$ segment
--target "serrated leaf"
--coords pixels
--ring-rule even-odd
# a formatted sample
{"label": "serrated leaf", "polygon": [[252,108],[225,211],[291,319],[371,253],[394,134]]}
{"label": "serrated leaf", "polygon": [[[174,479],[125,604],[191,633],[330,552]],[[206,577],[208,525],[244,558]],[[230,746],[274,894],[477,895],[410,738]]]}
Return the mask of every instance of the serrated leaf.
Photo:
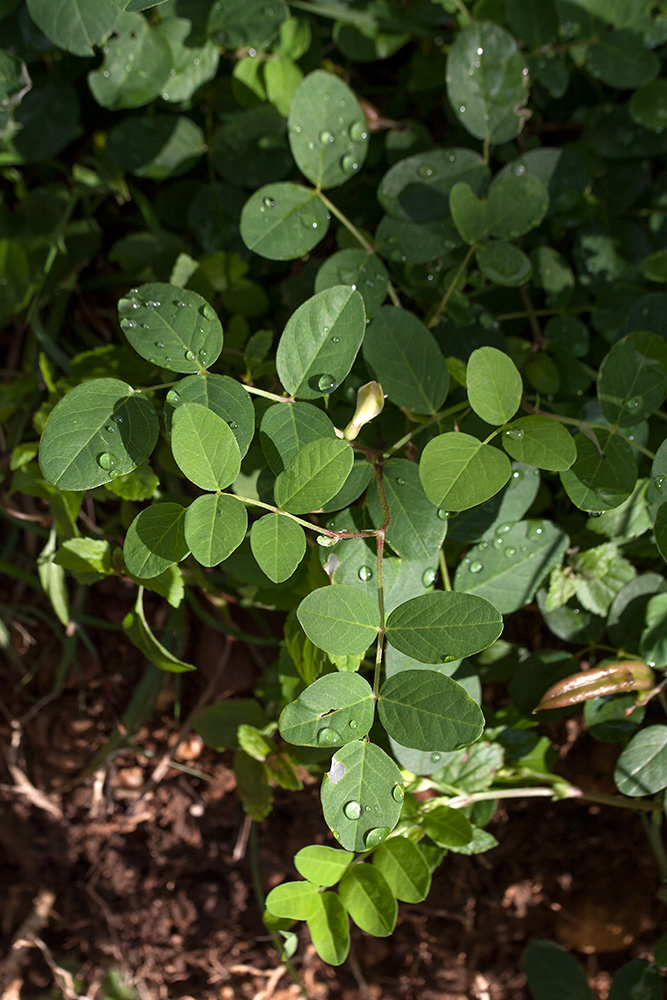
{"label": "serrated leaf", "polygon": [[267,909],[275,916],[289,918],[295,920],[304,920],[314,915],[320,905],[320,892],[317,886],[308,881],[289,881],[281,884],[272,889],[267,895],[265,903]]}
{"label": "serrated leaf", "polygon": [[512,35],[497,24],[488,21],[470,23],[456,35],[447,60],[447,90],[450,104],[463,127],[475,137],[496,144],[506,142],[516,137],[521,130],[526,115],[522,111],[528,97],[528,80],[524,60]]}
{"label": "serrated leaf", "polygon": [[434,670],[404,670],[388,678],[381,687],[378,700],[379,716],[388,734],[404,746],[430,751],[436,748],[443,751],[451,751],[469,745],[479,738],[484,728],[484,717],[477,703],[453,680]]}
{"label": "serrated leaf", "polygon": [[502,631],[502,619],[500,613],[488,601],[472,595],[450,592],[435,592],[414,598],[400,605],[392,611],[387,620],[387,639],[395,648],[425,663],[438,663],[471,655],[484,649],[497,639]]}
{"label": "serrated leaf", "polygon": [[376,601],[359,590],[349,586],[338,585],[329,587],[320,587],[306,596],[297,609],[297,616],[306,634],[315,645],[334,655],[358,654],[364,652],[376,638],[379,627],[379,613]]}
{"label": "serrated leaf", "polygon": [[293,99],[288,120],[290,148],[299,169],[315,185],[325,189],[342,185],[361,168],[365,159],[368,145],[368,128],[364,114],[353,93],[337,75],[316,69],[302,81]]}
{"label": "serrated leaf", "polygon": [[280,583],[292,576],[306,552],[306,538],[303,529],[288,517],[275,513],[268,513],[252,524],[250,538],[251,548],[260,567],[273,582]]}
{"label": "serrated leaf", "polygon": [[241,456],[236,438],[227,423],[213,411],[198,403],[183,403],[176,408],[172,421],[171,445],[174,458],[182,472],[196,485],[205,490],[218,490],[229,486],[236,478],[240,470]]}
{"label": "serrated leaf", "polygon": [[255,411],[249,394],[238,381],[232,378],[202,371],[197,374],[182,379],[177,383],[177,387],[168,391],[165,403],[165,412],[167,429],[171,429],[171,421],[175,408],[182,403],[198,403],[206,407],[226,421],[235,436],[242,458],[247,452],[255,433]]}
{"label": "serrated leaf", "polygon": [[134,646],[144,653],[151,662],[161,669],[178,673],[197,669],[194,665],[181,660],[164,647],[156,638],[146,620],[143,605],[143,589],[140,588],[134,608],[125,617],[122,623],[124,631]]}
{"label": "serrated leaf", "polygon": [[246,510],[242,503],[233,496],[222,494],[206,494],[195,499],[188,508],[185,515],[184,526],[185,541],[194,558],[202,565],[209,567],[216,566],[234,552],[242,542],[246,535],[248,520]]}
{"label": "serrated leaf", "polygon": [[431,882],[431,874],[428,864],[420,847],[405,837],[393,837],[383,842],[372,854],[372,864],[379,869],[395,897],[406,902],[415,903],[423,901],[429,893]]}
{"label": "serrated leaf", "polygon": [[366,324],[363,300],[359,293],[347,285],[337,285],[316,294],[303,303],[290,318],[280,339],[276,354],[276,364],[278,375],[285,388],[291,395],[304,399],[316,399],[329,394],[341,383],[350,371],[363,340]]}
{"label": "serrated leaf", "polygon": [[511,466],[506,456],[496,448],[484,444],[473,436],[459,432],[448,432],[432,439],[426,446],[420,459],[419,474],[426,495],[430,501],[443,510],[450,511],[466,510],[491,498],[507,483],[511,474]]}
{"label": "serrated leaf", "polygon": [[562,484],[573,503],[582,510],[597,512],[617,507],[632,494],[637,478],[637,469],[630,445],[611,430],[596,430],[599,447],[581,432],[576,437],[577,459],[569,469],[560,473]]}
{"label": "serrated leaf", "polygon": [[328,964],[336,966],[342,964],[345,960],[349,951],[349,929],[347,913],[337,894],[332,892],[326,892],[319,895],[319,906],[314,915],[309,918],[307,922],[312,942],[320,958]]}
{"label": "serrated leaf", "polygon": [[295,514],[305,513],[319,509],[325,503],[333,498],[342,487],[351,471],[354,459],[352,449],[347,442],[337,439],[318,439],[305,444],[290,461],[287,467],[276,479],[274,491],[276,505]]}
{"label": "serrated leaf", "polygon": [[157,417],[150,401],[135,391],[126,383],[116,379],[97,379],[76,387],[59,402],[51,413],[42,436],[39,457],[41,470],[46,480],[62,490],[80,490],[91,489],[132,471],[151,454],[157,440],[159,429]]}
{"label": "serrated leaf", "polygon": [[354,865],[347,871],[341,880],[339,887],[339,896],[348,913],[359,928],[377,937],[385,937],[391,934],[395,926],[398,909],[396,899],[380,870],[376,867],[368,864]]}
{"label": "serrated leaf", "polygon": [[186,510],[179,503],[161,502],[145,509],[138,514],[128,529],[123,548],[123,554],[128,570],[135,576],[148,579],[157,576],[169,567],[183,560],[188,554],[189,550],[185,539],[184,526]]}
{"label": "serrated leaf", "polygon": [[290,260],[300,257],[314,248],[326,235],[329,224],[329,214],[323,202],[313,190],[293,183],[281,182],[266,185],[255,192],[244,205],[241,217],[241,236],[247,248],[270,260]]}
{"label": "serrated leaf", "polygon": [[399,819],[403,797],[403,786],[399,769],[387,754],[373,743],[355,741],[337,750],[332,758],[330,770],[323,780],[321,795],[324,818],[338,840],[345,849],[351,851],[364,851],[378,846],[394,828]]}
{"label": "serrated leaf", "polygon": [[311,404],[298,402],[291,405],[279,404],[269,406],[261,420],[259,435],[261,446],[272,472],[277,476],[284,470],[291,460],[303,446],[315,440],[336,437],[334,426],[325,413]]}
{"label": "serrated leaf", "polygon": [[466,383],[469,401],[473,409],[483,420],[492,425],[505,423],[515,414],[520,405],[523,386],[521,376],[513,361],[504,352],[489,346],[475,349],[468,360],[466,375]]}
{"label": "serrated leaf", "polygon": [[216,313],[207,301],[198,293],[166,283],[148,283],[131,290],[118,304],[121,326],[129,343],[140,356],[171,371],[193,373],[207,368],[217,360],[223,347],[223,330]]}
{"label": "serrated leaf", "polygon": [[623,427],[635,426],[661,407],[667,395],[667,346],[663,338],[648,332],[632,332],[617,342],[602,361],[597,387],[597,395],[603,415],[611,423]]}
{"label": "serrated leaf", "polygon": [[487,600],[503,614],[519,610],[531,601],[541,583],[554,567],[560,565],[569,545],[569,538],[560,528],[548,521],[532,520],[501,523],[492,538],[481,543],[469,551],[457,570],[454,580],[455,591],[475,594]]}
{"label": "serrated leaf", "polygon": [[445,400],[449,386],[449,375],[445,360],[433,336],[415,315],[405,310],[392,306],[384,306],[372,320],[366,330],[363,346],[363,353],[365,362],[392,402],[415,412],[428,414],[436,412]]}
{"label": "serrated leaf", "polygon": [[520,418],[503,432],[503,446],[511,457],[524,463],[552,471],[564,471],[573,465],[577,457],[577,450],[574,438],[565,427],[556,420],[538,415]]}
{"label": "serrated leaf", "polygon": [[351,863],[352,857],[349,852],[322,845],[310,845],[303,848],[295,855],[294,862],[297,871],[305,878],[316,885],[330,887],[338,882]]}

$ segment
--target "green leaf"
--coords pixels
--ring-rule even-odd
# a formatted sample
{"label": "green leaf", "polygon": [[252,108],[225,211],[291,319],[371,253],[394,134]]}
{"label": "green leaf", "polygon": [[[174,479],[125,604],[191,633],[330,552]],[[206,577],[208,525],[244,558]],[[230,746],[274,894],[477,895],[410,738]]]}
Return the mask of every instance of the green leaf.
{"label": "green leaf", "polygon": [[55,561],[57,541],[56,528],[52,527],[46,544],[39,554],[36,561],[38,574],[40,583],[60,623],[66,628],[70,621],[69,598],[64,568]]}
{"label": "green leaf", "polygon": [[211,567],[216,566],[234,552],[245,538],[248,520],[246,510],[242,503],[233,496],[217,494],[206,494],[195,499],[188,508],[185,515],[184,528],[185,541],[194,558],[203,566]]}
{"label": "green leaf", "polygon": [[426,834],[437,844],[442,847],[449,848],[463,847],[471,841],[473,834],[473,827],[461,811],[445,805],[439,805],[425,814],[422,820],[422,826]]}
{"label": "green leaf", "polygon": [[377,251],[380,255],[396,263],[414,265],[429,262],[458,248],[462,243],[452,219],[448,218],[431,222],[416,223],[385,216],[381,220],[375,232],[375,243]]}
{"label": "green leaf", "polygon": [[306,444],[319,439],[336,438],[334,426],[324,412],[311,404],[298,402],[290,405],[276,404],[268,407],[261,420],[259,436],[262,449],[272,472],[277,476],[284,470],[291,460]]}
{"label": "green leaf", "polygon": [[636,88],[649,83],[657,77],[660,71],[660,62],[657,56],[646,48],[640,35],[631,30],[617,30],[604,33],[599,40],[592,43],[586,51],[586,67],[595,78],[609,85],[623,90]]}
{"label": "green leaf", "polygon": [[510,28],[517,38],[521,39],[529,49],[539,49],[556,40],[558,29],[558,20],[553,0],[544,0],[537,5],[531,0],[508,0],[507,7],[507,16]]}
{"label": "green leaf", "polygon": [[59,402],[51,413],[42,436],[39,455],[40,467],[46,480],[62,490],[87,490],[106,483],[133,470],[149,457],[156,443],[159,431],[157,416],[150,401],[123,382],[116,379],[98,379],[76,386]]}
{"label": "green leaf", "polygon": [[[427,223],[446,218],[450,215],[451,196],[455,187],[464,184],[477,196],[484,192],[490,176],[490,169],[476,151],[464,148],[430,150],[400,160],[385,174],[378,188],[378,200],[385,211],[395,219],[411,222]],[[451,212],[456,222],[456,216],[452,208]]]}
{"label": "green leaf", "polygon": [[332,892],[325,892],[319,895],[319,908],[307,922],[313,945],[321,959],[328,964],[336,966],[342,964],[345,960],[349,951],[349,929],[347,913],[337,894]]}
{"label": "green leaf", "polygon": [[483,236],[486,226],[486,204],[477,197],[468,183],[464,182],[456,183],[450,192],[449,201],[452,218],[461,237],[465,242],[471,245],[475,243]]}
{"label": "green leaf", "polygon": [[629,110],[633,120],[638,124],[648,129],[660,133],[667,123],[667,80],[660,79],[646,84],[634,92],[629,103]]}
{"label": "green leaf", "polygon": [[515,240],[540,225],[549,208],[549,197],[545,186],[535,174],[525,172],[497,178],[491,185],[486,206],[486,230],[493,238]]}
{"label": "green leaf", "polygon": [[247,248],[270,260],[292,260],[304,255],[314,248],[326,235],[329,224],[329,212],[315,191],[293,183],[283,182],[265,185],[255,192],[244,205],[241,217],[241,236]]}
{"label": "green leaf", "polygon": [[505,423],[515,414],[520,404],[523,387],[521,376],[513,361],[504,352],[492,347],[482,347],[473,351],[468,361],[466,373],[466,383],[469,401],[475,413],[488,423],[494,425]]}
{"label": "green leaf", "polygon": [[290,461],[287,467],[277,478],[274,493],[277,506],[296,514],[317,510],[340,490],[351,471],[354,459],[352,449],[346,441],[325,438],[315,440],[304,445]]}
{"label": "green leaf", "polygon": [[379,716],[388,734],[403,745],[414,749],[431,751],[435,748],[445,751],[455,750],[469,745],[479,738],[484,728],[484,718],[478,704],[451,678],[432,670],[404,670],[387,679],[381,687],[378,700]]}
{"label": "green leaf", "polygon": [[197,403],[206,407],[225,421],[235,436],[242,458],[247,452],[255,433],[255,411],[249,394],[237,380],[226,376],[201,372],[180,380],[175,388],[168,391],[165,403],[165,410],[167,429],[171,429],[171,418],[176,407],[182,403]]}
{"label": "green leaf", "polygon": [[136,116],[125,118],[108,132],[106,150],[114,163],[123,169],[137,176],[159,181],[187,171],[203,154],[206,149],[203,132],[189,117],[169,114],[156,114],[151,116]]}
{"label": "green leaf", "polygon": [[513,462],[513,470],[507,485],[491,499],[469,510],[448,519],[448,537],[459,541],[476,542],[493,537],[498,527],[502,524],[522,518],[534,501],[540,485],[540,476],[537,468]]}
{"label": "green leaf", "polygon": [[322,511],[327,512],[337,511],[349,507],[365,491],[373,477],[373,468],[367,461],[355,459],[352,470],[342,487],[331,500],[322,505]]}
{"label": "green leaf", "polygon": [[215,77],[219,61],[219,49],[210,41],[196,48],[188,44],[192,23],[186,18],[174,18],[163,20],[155,30],[166,42],[170,50],[171,64],[167,78],[162,83],[160,94],[163,100],[173,103],[178,103],[189,100],[202,85]]}
{"label": "green leaf", "polygon": [[197,669],[194,665],[181,660],[164,647],[156,638],[146,620],[143,605],[143,588],[140,588],[134,608],[124,618],[122,624],[125,633],[135,647],[145,654],[151,663],[163,670],[178,673]]}
{"label": "green leaf", "polygon": [[202,404],[188,402],[178,406],[172,419],[172,432],[171,443],[174,459],[185,476],[203,490],[218,490],[229,486],[236,478],[240,470],[241,457],[237,441],[226,421]]}
{"label": "green leaf", "polygon": [[484,276],[490,281],[501,286],[512,287],[523,285],[530,279],[532,272],[532,266],[528,257],[514,245],[500,240],[494,240],[477,247],[475,254],[477,263]]}
{"label": "green leaf", "polygon": [[[149,103],[159,97],[172,66],[171,52],[169,46],[159,31],[153,30],[145,19],[138,17],[135,29],[111,40],[105,47],[103,64],[88,75],[88,84],[97,103],[106,108],[114,110],[138,107]],[[138,66],[142,67],[141,73],[136,70]]]}
{"label": "green leaf", "polygon": [[320,892],[317,886],[308,881],[292,881],[280,884],[271,890],[266,897],[265,905],[269,912],[276,916],[299,920],[304,920],[314,915],[320,906]]}
{"label": "green leaf", "polygon": [[531,941],[524,953],[522,964],[534,1000],[592,1000],[592,994],[584,971],[579,962],[570,954],[552,941]]}
{"label": "green leaf", "polygon": [[607,510],[619,506],[632,494],[637,478],[637,469],[630,445],[612,431],[596,430],[600,450],[588,437],[581,433],[576,435],[577,460],[569,469],[560,473],[560,478],[567,493],[574,504],[581,509],[594,512]]}
{"label": "green leaf", "polygon": [[329,887],[337,883],[349,866],[353,859],[349,852],[321,845],[310,845],[303,848],[295,855],[294,862],[297,871],[305,878],[316,885]]}
{"label": "green leaf", "polygon": [[238,747],[237,732],[241,725],[253,726],[260,729],[268,726],[270,721],[257,701],[250,699],[230,699],[208,706],[197,714],[192,727],[202,738],[206,745],[220,752]]}
{"label": "green leaf", "polygon": [[662,503],[658,509],[654,526],[654,534],[657,547],[663,559],[667,562],[667,504]]}
{"label": "green leaf", "polygon": [[500,523],[491,538],[471,549],[458,567],[454,580],[455,591],[474,594],[487,600],[503,614],[516,611],[530,603],[541,583],[553,568],[560,565],[569,545],[569,538],[561,529],[548,521],[532,520]]}
{"label": "green leaf", "polygon": [[366,594],[350,586],[337,585],[328,587],[321,587],[311,592],[300,604],[297,610],[297,616],[306,634],[315,645],[334,655],[358,654],[364,652],[376,638],[379,626],[379,613],[376,601]]}
{"label": "green leaf", "polygon": [[306,538],[303,529],[288,517],[275,513],[268,513],[252,524],[250,539],[252,551],[262,571],[275,583],[280,583],[291,577],[306,553]]}
{"label": "green leaf", "polygon": [[420,460],[419,473],[427,498],[438,507],[447,511],[465,510],[491,498],[507,483],[511,474],[511,466],[506,456],[495,447],[484,444],[473,436],[460,432],[448,432],[432,439],[425,447]]}
{"label": "green leaf", "polygon": [[377,312],[387,295],[388,275],[383,263],[377,256],[362,249],[346,249],[337,252],[328,257],[318,270],[315,282],[315,292],[320,292],[337,285],[347,285],[355,287],[363,298],[366,315],[369,319]]}
{"label": "green leaf", "polygon": [[363,345],[363,353],[365,362],[392,402],[415,412],[429,414],[436,412],[445,400],[449,386],[449,375],[445,360],[433,336],[413,313],[393,306],[383,306],[367,327]]}
{"label": "green leaf", "polygon": [[32,19],[39,28],[57,47],[81,56],[93,56],[94,47],[102,43],[114,30],[121,21],[123,15],[113,0],[61,0],[57,4],[51,0],[28,0],[28,11]]}
{"label": "green leaf", "polygon": [[224,0],[224,3],[214,4],[210,9],[208,24],[208,31],[215,43],[229,50],[242,48],[263,46],[275,37],[283,23],[289,17],[289,10],[283,0],[273,0],[268,7],[264,0]]}
{"label": "green leaf", "polygon": [[134,11],[141,11],[158,5],[166,0],[113,0],[114,3],[122,10],[133,12]]}
{"label": "green leaf", "polygon": [[54,562],[73,573],[82,574],[92,573],[96,575],[109,575],[113,573],[111,562],[111,551],[109,542],[105,539],[83,538],[73,538],[62,542],[55,556]]}
{"label": "green leaf", "polygon": [[234,770],[236,781],[237,793],[241,800],[245,812],[254,822],[261,822],[271,811],[273,800],[273,793],[268,782],[268,771],[267,766],[240,750],[234,756]]}
{"label": "green leaf", "polygon": [[565,471],[573,465],[577,457],[577,450],[575,440],[566,428],[555,419],[538,415],[520,418],[503,432],[503,446],[511,457],[524,463],[552,471]]}
{"label": "green leaf", "polygon": [[387,640],[397,649],[425,663],[438,663],[471,655],[484,649],[497,639],[502,631],[502,618],[498,611],[487,601],[476,596],[452,592],[435,592],[414,598],[398,606],[387,618]]}
{"label": "green leaf", "polygon": [[456,35],[447,59],[447,91],[450,104],[463,127],[475,137],[495,144],[507,142],[519,135],[526,116],[522,110],[528,98],[528,80],[524,60],[513,37],[497,24],[486,21],[470,23]]}
{"label": "green leaf", "polygon": [[171,566],[183,560],[188,554],[189,550],[185,539],[184,526],[186,511],[179,503],[161,502],[143,510],[135,517],[127,532],[123,548],[124,559],[129,572],[138,577],[149,579],[157,576]]}
{"label": "green leaf", "polygon": [[[391,519],[385,538],[398,555],[411,560],[428,559],[438,550],[444,539],[447,527],[446,521],[442,519],[436,507],[427,499],[420,481],[418,467],[415,463],[402,459],[391,459],[383,465],[383,481],[386,497],[391,515]],[[375,528],[381,528],[385,518],[377,489],[372,489],[368,497],[368,509]]]}
{"label": "green leaf", "polygon": [[337,75],[317,69],[308,75],[301,83],[293,99],[288,120],[290,148],[298,167],[311,183],[325,189],[342,185],[361,168],[365,159],[368,145],[368,128],[364,114],[353,93]]}
{"label": "green leaf", "polygon": [[344,875],[339,886],[339,897],[352,919],[359,928],[377,937],[385,937],[391,934],[395,926],[398,909],[396,899],[379,869],[369,863],[352,866]]}
{"label": "green leaf", "polygon": [[[653,1000],[662,1000],[664,993],[664,984],[659,970],[646,959],[636,959],[628,962],[619,969],[615,976],[609,993],[608,1000]],[[656,964],[660,964],[656,955]]]}
{"label": "green leaf", "polygon": [[366,324],[363,300],[360,294],[349,286],[336,285],[314,295],[301,305],[290,318],[280,339],[276,354],[276,365],[279,378],[289,393],[302,399],[315,399],[332,393],[349,373],[363,340]]}
{"label": "green leaf", "polygon": [[393,894],[398,899],[406,902],[415,903],[423,901],[429,893],[431,882],[431,872],[424,856],[418,845],[404,837],[392,837],[384,842],[373,852],[372,863],[382,874]]}
{"label": "green leaf", "polygon": [[576,596],[583,607],[596,614],[606,616],[615,594],[635,577],[636,571],[633,565],[619,553],[618,546],[611,541],[582,552],[576,553],[570,558],[570,564],[576,575]]}
{"label": "green leaf", "polygon": [[597,387],[597,395],[603,415],[609,422],[621,427],[635,426],[660,408],[667,395],[667,345],[662,337],[647,332],[634,332],[621,339],[611,349],[602,362]]}
{"label": "green leaf", "polygon": [[223,345],[223,330],[216,313],[206,300],[195,292],[164,283],[149,283],[131,290],[118,304],[121,326],[129,343],[140,356],[171,371],[193,373],[206,369],[218,359]]}
{"label": "green leaf", "polygon": [[343,848],[350,851],[364,851],[377,847],[388,835],[398,822],[403,798],[403,785],[399,769],[387,754],[372,742],[355,741],[337,750],[332,757],[331,768],[323,780],[321,795],[324,818]]}
{"label": "green leaf", "polygon": [[619,757],[614,770],[614,779],[617,787],[621,793],[633,797],[639,797],[655,793],[667,787],[667,725],[652,725],[640,731],[631,738]]}

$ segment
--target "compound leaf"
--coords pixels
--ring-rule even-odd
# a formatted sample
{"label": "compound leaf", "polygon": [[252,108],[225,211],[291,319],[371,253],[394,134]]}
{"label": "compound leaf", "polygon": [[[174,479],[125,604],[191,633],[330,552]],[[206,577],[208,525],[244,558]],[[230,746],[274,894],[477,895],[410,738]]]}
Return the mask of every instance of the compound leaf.
{"label": "compound leaf", "polygon": [[417,903],[425,899],[429,892],[431,881],[431,873],[427,862],[419,846],[404,837],[392,837],[385,841],[372,854],[372,864],[379,869],[396,898],[406,902]]}
{"label": "compound leaf", "polygon": [[320,958],[329,965],[337,966],[344,962],[349,951],[349,928],[347,912],[337,894],[332,892],[319,893],[319,906],[313,915],[306,920],[313,944]]}
{"label": "compound leaf", "polygon": [[295,855],[294,862],[297,871],[305,878],[316,885],[329,887],[337,883],[350,865],[352,858],[349,852],[322,845],[310,845],[303,848]]}
{"label": "compound leaf", "polygon": [[185,537],[184,528],[186,509],[179,504],[170,502],[161,502],[145,509],[137,515],[128,529],[123,548],[123,554],[127,568],[132,575],[140,578],[151,579],[185,558],[189,551]]}

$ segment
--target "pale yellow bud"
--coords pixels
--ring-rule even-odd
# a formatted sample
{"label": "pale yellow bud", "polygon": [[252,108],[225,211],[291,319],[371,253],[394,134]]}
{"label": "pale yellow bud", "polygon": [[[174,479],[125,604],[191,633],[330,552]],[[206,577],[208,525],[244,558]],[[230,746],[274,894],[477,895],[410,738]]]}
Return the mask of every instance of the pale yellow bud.
{"label": "pale yellow bud", "polygon": [[384,396],[381,385],[374,380],[360,387],[357,393],[357,406],[354,416],[344,431],[344,438],[349,441],[354,440],[363,426],[380,414],[384,405]]}

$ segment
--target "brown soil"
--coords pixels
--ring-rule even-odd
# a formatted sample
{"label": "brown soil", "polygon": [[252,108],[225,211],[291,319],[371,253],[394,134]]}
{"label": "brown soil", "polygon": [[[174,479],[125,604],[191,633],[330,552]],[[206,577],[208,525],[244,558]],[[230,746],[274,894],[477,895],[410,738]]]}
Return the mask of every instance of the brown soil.
{"label": "brown soil", "polygon": [[[3,997],[105,997],[101,983],[107,970],[116,968],[141,1000],[164,998],[287,1000],[300,996],[267,936],[254,890],[248,828],[235,793],[230,759],[188,739],[161,780],[151,788],[154,767],[177,736],[173,678],[168,678],[151,721],[140,730],[132,744],[111,755],[91,774],[90,760],[105,744],[146,665],[119,633],[88,633],[102,652],[106,670],[81,644],[62,694],[40,702],[51,688],[48,642],[56,643],[36,625],[39,652],[15,639],[23,665],[8,663],[0,669],[0,745],[5,759],[0,774],[0,884],[4,889],[0,920],[0,950],[6,957],[4,972],[13,971],[16,989]],[[490,827],[501,846],[479,857],[449,856],[436,874],[431,895],[423,905],[401,905],[397,929],[390,939],[375,939],[354,930],[352,958],[338,970],[321,963],[302,929],[295,963],[311,1000],[528,1000],[520,957],[529,940],[546,937],[577,949],[597,998],[605,1000],[613,972],[628,959],[645,955],[666,924],[656,897],[657,876],[637,817],[617,810],[534,799],[500,808]],[[294,874],[291,857],[304,844],[332,842],[321,816],[316,782],[299,794],[276,790],[274,812],[257,830],[258,865],[263,891]],[[576,733],[566,762],[570,771],[605,790],[613,761],[607,749]],[[197,674],[182,679],[184,710],[191,707],[205,683]],[[247,684],[247,665],[231,663],[232,690]],[[20,684],[34,657],[41,658],[40,670],[27,686]],[[41,930],[35,914],[35,898],[46,910]],[[23,954],[18,951],[17,935],[27,941]],[[214,636],[198,637],[215,645]]]}

